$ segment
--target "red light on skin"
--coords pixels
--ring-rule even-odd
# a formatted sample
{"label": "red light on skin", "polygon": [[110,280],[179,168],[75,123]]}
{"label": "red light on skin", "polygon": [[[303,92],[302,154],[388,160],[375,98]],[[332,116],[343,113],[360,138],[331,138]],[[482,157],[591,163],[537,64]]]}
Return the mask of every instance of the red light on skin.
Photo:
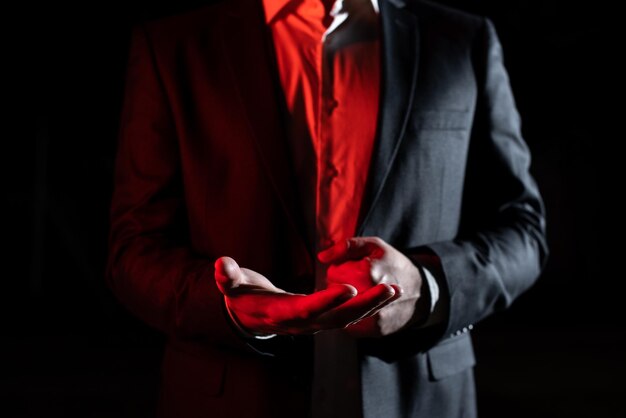
{"label": "red light on skin", "polygon": [[346,284],[333,285],[324,290],[308,295],[290,293],[276,287],[264,276],[252,270],[240,268],[231,257],[220,257],[215,264],[215,279],[220,291],[224,294],[226,304],[235,322],[245,332],[251,334],[309,334],[328,329],[343,328],[373,313],[378,309],[392,302],[397,295],[396,289],[388,284],[381,284],[374,286],[358,294],[353,286]]}
{"label": "red light on skin", "polygon": [[363,260],[349,261],[336,265],[330,265],[327,270],[326,280],[329,285],[334,284],[349,284],[355,287],[360,294],[373,286],[373,282],[371,276],[371,265],[369,260],[361,259]]}
{"label": "red light on skin", "polygon": [[[330,284],[349,284],[355,287],[359,293],[367,290],[380,283],[384,283],[395,284],[393,279],[383,274],[378,278],[376,274],[376,267],[373,262],[382,258],[385,254],[385,250],[375,243],[365,240],[355,239],[342,240],[336,244],[322,251],[318,255],[318,259],[325,264],[330,264],[327,269],[327,282]],[[396,286],[400,292],[401,292],[400,286]]]}

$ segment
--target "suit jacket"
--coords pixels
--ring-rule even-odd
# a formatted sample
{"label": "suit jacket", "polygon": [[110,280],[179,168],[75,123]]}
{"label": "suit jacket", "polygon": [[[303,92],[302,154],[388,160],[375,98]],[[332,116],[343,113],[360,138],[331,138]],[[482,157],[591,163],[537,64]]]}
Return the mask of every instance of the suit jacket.
{"label": "suit jacket", "polygon": [[[164,354],[160,412],[162,416],[306,416],[310,355],[308,339],[281,337],[268,342],[245,341],[232,329],[214,280],[213,263],[218,256],[230,255],[242,265],[266,275],[278,286],[295,292],[312,289],[313,264],[289,157],[289,142],[284,129],[286,115],[269,31],[264,24],[261,1],[225,0],[195,11],[138,26],[133,32],[116,164],[107,281],[119,300],[138,316],[170,337]],[[491,21],[424,1],[381,0],[382,42],[382,87],[377,136],[357,235],[379,236],[440,276],[447,320],[435,327],[406,330],[389,337],[359,341],[364,413],[365,417],[437,417],[472,416],[475,412],[472,372],[474,356],[468,331],[475,322],[507,306],[537,279],[547,254],[542,200],[529,172],[530,154],[522,138],[519,119],[504,66],[499,42]]]}

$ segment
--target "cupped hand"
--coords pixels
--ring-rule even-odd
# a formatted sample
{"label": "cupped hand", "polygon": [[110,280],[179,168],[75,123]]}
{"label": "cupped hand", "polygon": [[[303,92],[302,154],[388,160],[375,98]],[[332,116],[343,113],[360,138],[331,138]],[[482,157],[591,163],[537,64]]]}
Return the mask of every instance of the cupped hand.
{"label": "cupped hand", "polygon": [[359,292],[365,292],[382,284],[390,285],[396,289],[397,296],[393,302],[380,306],[378,310],[370,313],[367,318],[348,327],[347,332],[356,337],[378,337],[395,333],[410,324],[424,319],[427,314],[426,307],[421,292],[423,279],[417,266],[402,253],[378,237],[354,237],[347,240],[341,241],[318,254],[318,258],[323,264],[328,264],[327,273],[327,283],[332,284],[350,284],[356,287]]}
{"label": "cupped hand", "polygon": [[310,334],[329,329],[344,328],[367,317],[393,301],[398,295],[394,287],[384,283],[370,287],[367,291],[358,293],[355,287],[349,284],[339,283],[330,286],[326,289],[308,295],[289,293],[273,285],[267,278],[255,271],[240,267],[231,257],[220,257],[215,264],[215,278],[218,287],[225,297],[225,302],[240,326],[249,333],[257,335],[270,334]]}

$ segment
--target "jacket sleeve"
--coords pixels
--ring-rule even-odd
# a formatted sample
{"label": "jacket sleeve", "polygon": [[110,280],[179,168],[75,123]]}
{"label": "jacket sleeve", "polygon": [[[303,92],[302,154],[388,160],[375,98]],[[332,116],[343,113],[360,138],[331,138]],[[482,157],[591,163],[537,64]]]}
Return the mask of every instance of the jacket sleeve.
{"label": "jacket sleeve", "polygon": [[225,314],[222,297],[214,281],[214,258],[195,254],[189,242],[176,129],[146,31],[138,26],[133,32],[126,77],[125,95],[122,111],[114,178],[114,190],[110,214],[111,225],[106,277],[109,286],[122,304],[147,323],[171,336],[182,338],[200,338],[245,348],[245,344],[234,332]]}
{"label": "jacket sleeve", "polygon": [[460,232],[455,240],[430,244],[411,255],[413,260],[440,274],[442,293],[446,299],[447,313],[442,335],[446,336],[464,330],[494,312],[506,308],[537,279],[544,265],[548,252],[546,243],[544,209],[540,193],[529,171],[530,152],[522,137],[520,121],[503,61],[501,46],[492,23],[486,19],[476,41],[473,57],[478,89],[477,104],[467,164]]}

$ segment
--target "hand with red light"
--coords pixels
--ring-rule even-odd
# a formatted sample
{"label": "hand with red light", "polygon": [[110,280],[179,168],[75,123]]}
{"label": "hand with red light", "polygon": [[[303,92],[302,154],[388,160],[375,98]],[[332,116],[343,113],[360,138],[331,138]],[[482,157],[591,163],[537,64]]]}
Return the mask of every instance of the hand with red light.
{"label": "hand with red light", "polygon": [[385,284],[372,286],[366,291],[358,293],[353,285],[340,283],[309,295],[290,293],[276,287],[264,276],[252,270],[241,268],[231,257],[220,257],[215,264],[215,278],[218,287],[223,294],[228,308],[239,326],[249,333],[255,335],[280,334],[311,334],[323,330],[345,327],[372,314],[397,298],[396,288]]}
{"label": "hand with red light", "polygon": [[419,270],[405,255],[378,237],[355,237],[342,241],[319,253],[317,258],[323,263],[328,264],[327,275],[327,283],[332,284],[352,284],[359,293],[366,292],[370,289],[383,283],[393,286],[399,295],[393,303],[387,304],[374,313],[363,320],[348,327],[347,332],[356,337],[378,337],[388,335],[398,331],[410,324],[424,319],[429,312],[427,300],[421,297],[422,284],[424,279]]}

